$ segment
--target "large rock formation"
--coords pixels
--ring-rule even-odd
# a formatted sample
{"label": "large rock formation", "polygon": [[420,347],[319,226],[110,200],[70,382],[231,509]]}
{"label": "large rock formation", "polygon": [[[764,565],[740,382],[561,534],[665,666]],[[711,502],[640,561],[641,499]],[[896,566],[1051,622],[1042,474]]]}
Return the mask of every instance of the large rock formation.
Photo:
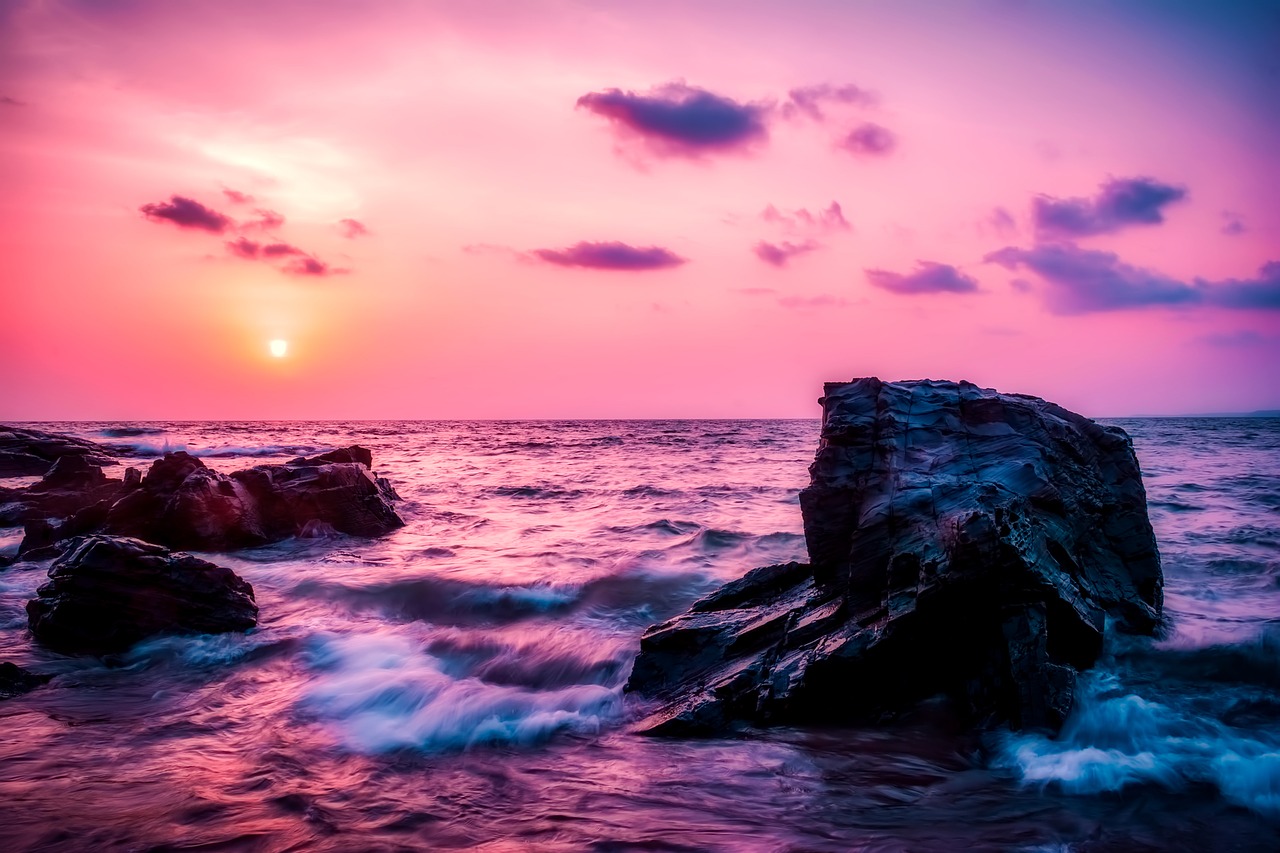
{"label": "large rock formation", "polygon": [[38,597],[27,602],[28,625],[37,642],[60,652],[98,654],[122,651],[142,639],[162,633],[195,634],[244,631],[256,626],[258,610],[251,585],[228,569],[185,554],[134,539],[94,535],[84,539],[55,562],[49,571],[50,581],[39,588]]}
{"label": "large rock formation", "polygon": [[0,477],[23,476],[44,476],[56,462],[67,457],[82,457],[99,466],[115,465],[117,452],[107,447],[82,439],[30,429],[0,425]]}
{"label": "large rock formation", "polygon": [[969,719],[1056,730],[1071,708],[1077,671],[1092,665],[1101,651],[1106,616],[1127,632],[1152,633],[1161,620],[1162,576],[1138,464],[1127,435],[1034,397],[1002,394],[966,383],[924,381],[887,383],[871,378],[825,386],[822,438],[801,503],[812,566],[796,563],[757,569],[646,634],[627,689],[653,701],[639,728],[656,733],[708,732],[741,723],[847,722],[877,719],[942,693]]}
{"label": "large rock formation", "polygon": [[79,457],[62,457],[40,482],[21,490],[11,490],[2,515],[12,523],[24,523],[27,531],[18,554],[21,559],[45,558],[59,554],[59,543],[81,535],[100,532],[135,537],[171,547],[206,550],[223,550],[263,544],[292,536],[331,532],[363,536],[380,535],[404,525],[390,502],[398,498],[388,481],[373,475],[369,450],[355,446],[308,458],[297,458],[283,465],[263,465],[225,475],[207,468],[201,460],[185,452],[170,453],[155,461],[144,477],[137,469],[127,468],[123,480],[108,479],[98,468]]}
{"label": "large rock formation", "polygon": [[202,461],[184,452],[172,453],[155,462],[137,489],[115,502],[106,517],[105,532],[133,536],[173,547],[207,550],[219,550],[262,544],[295,535],[329,531],[360,536],[377,536],[404,525],[391,503],[395,494],[385,480],[374,476],[368,466],[369,451],[355,447],[313,458],[299,458],[282,465],[263,465],[225,475],[206,468]]}

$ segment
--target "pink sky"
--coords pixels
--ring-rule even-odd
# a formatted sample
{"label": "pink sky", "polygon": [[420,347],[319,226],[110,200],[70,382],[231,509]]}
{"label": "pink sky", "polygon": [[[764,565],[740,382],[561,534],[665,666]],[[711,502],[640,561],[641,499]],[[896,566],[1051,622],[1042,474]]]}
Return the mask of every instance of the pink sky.
{"label": "pink sky", "polygon": [[[1280,77],[1272,48],[1280,35],[1277,7],[1250,3],[834,2],[316,2],[16,0],[0,9],[0,267],[6,332],[0,336],[0,419],[817,417],[821,382],[863,376],[952,378],[1045,397],[1092,416],[1280,409]],[[271,358],[269,340],[288,340],[288,357]]]}

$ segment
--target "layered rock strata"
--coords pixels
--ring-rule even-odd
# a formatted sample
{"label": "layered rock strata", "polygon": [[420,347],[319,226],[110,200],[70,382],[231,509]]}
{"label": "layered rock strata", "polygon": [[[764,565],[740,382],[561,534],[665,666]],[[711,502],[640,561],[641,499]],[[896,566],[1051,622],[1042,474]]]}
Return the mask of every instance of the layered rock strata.
{"label": "layered rock strata", "polygon": [[657,733],[715,732],[742,723],[853,722],[879,719],[941,694],[968,719],[1056,731],[1072,707],[1077,674],[1098,659],[1108,617],[1123,631],[1152,634],[1161,621],[1162,574],[1138,463],[1127,434],[1037,398],[982,389],[968,383],[924,381],[888,383],[872,378],[825,386],[821,441],[800,500],[811,563],[759,568],[646,633],[627,690],[648,700],[640,729]]}

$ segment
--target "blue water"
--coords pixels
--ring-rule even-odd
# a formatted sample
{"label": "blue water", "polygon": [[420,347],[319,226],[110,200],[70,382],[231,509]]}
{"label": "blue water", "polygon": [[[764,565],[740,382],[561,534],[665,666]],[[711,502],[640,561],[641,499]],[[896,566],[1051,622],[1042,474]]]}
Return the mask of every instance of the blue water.
{"label": "blue water", "polygon": [[[360,442],[374,451],[374,468],[394,482],[407,527],[381,539],[301,539],[210,558],[251,581],[263,616],[248,635],[159,638],[110,661],[56,656],[31,645],[23,610],[49,565],[20,563],[0,574],[0,657],[57,676],[48,686],[0,705],[0,849],[393,850],[397,849],[833,851],[1074,850],[1276,850],[1280,838],[1280,420],[1153,419],[1118,422],[1134,435],[1165,566],[1169,632],[1156,641],[1111,637],[1107,659],[1085,678],[1084,698],[1059,739],[999,733],[978,737],[949,731],[923,711],[896,725],[875,729],[771,730],[746,738],[691,741],[645,739],[627,731],[631,708],[621,691],[643,629],[755,566],[806,557],[798,501],[817,442],[817,421],[134,423],[36,425],[132,449],[139,467],[165,449],[186,449],[224,471]],[[21,530],[0,530],[0,550],[16,549]]]}

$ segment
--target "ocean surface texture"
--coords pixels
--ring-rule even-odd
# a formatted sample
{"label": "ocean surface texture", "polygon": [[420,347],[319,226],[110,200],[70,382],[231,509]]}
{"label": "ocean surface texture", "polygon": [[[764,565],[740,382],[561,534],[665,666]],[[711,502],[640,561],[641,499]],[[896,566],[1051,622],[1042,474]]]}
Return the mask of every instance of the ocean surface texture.
{"label": "ocean surface texture", "polygon": [[[37,425],[155,454],[183,448],[225,471],[356,443],[372,448],[376,470],[394,482],[407,527],[379,540],[319,537],[208,557],[253,583],[262,623],[248,635],[160,638],[109,660],[60,657],[32,646],[22,608],[45,578],[48,562],[0,570],[0,657],[57,676],[48,686],[0,704],[0,850],[186,850],[1005,851],[1280,850],[1280,419],[1149,419],[1118,422],[1134,436],[1164,563],[1169,635],[1156,641],[1109,636],[1109,656],[1084,679],[1085,693],[1061,737],[956,734],[936,708],[875,728],[767,731],[731,740],[663,740],[627,733],[635,709],[621,690],[643,630],[753,567],[806,557],[797,497],[817,445],[818,421],[125,423]],[[0,551],[15,551],[22,530],[0,530]]]}

